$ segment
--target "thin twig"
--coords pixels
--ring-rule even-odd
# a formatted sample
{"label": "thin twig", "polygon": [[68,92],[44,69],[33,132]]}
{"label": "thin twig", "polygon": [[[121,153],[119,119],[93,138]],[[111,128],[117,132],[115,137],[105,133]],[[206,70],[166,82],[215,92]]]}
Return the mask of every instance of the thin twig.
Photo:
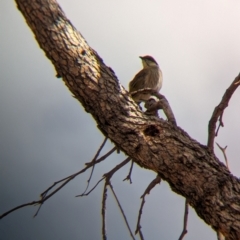
{"label": "thin twig", "polygon": [[119,169],[127,163],[128,163],[130,159],[129,157],[126,159],[121,163],[116,166],[110,171],[109,172],[104,174],[102,178],[94,185],[92,189],[90,189],[87,193],[83,193],[79,195],[78,195],[75,197],[80,197],[89,195],[98,185],[99,183],[105,179],[105,180],[110,177],[110,179],[112,175]]}
{"label": "thin twig", "polygon": [[129,158],[128,156],[124,161],[117,165],[111,170],[107,173],[106,172],[103,176],[107,178],[105,179],[110,179],[115,172],[121,168],[131,160],[130,156]]}
{"label": "thin twig", "polygon": [[37,216],[43,204],[42,202],[38,207],[37,211],[36,212],[33,217],[33,218]]}
{"label": "thin twig", "polygon": [[[240,83],[240,73],[234,80],[225,92],[220,102],[215,108],[209,121],[208,128],[208,141],[207,145],[210,151],[214,152],[214,140],[215,138],[218,134],[219,133],[220,127],[224,127],[223,118],[224,111],[228,106],[228,104],[233,94],[239,85]],[[217,238],[220,239],[225,239],[225,238],[222,234],[222,233],[217,230]],[[216,131],[216,126],[218,120],[219,122],[219,124]],[[227,168],[228,166],[228,162],[226,162]]]}
{"label": "thin twig", "polygon": [[131,161],[131,164],[129,172],[126,178],[124,179],[122,179],[124,180],[122,181],[129,180],[130,184],[132,184],[131,175],[134,163],[135,162]]}
{"label": "thin twig", "polygon": [[219,117],[218,123],[219,122],[215,135],[216,138],[218,135],[218,134],[220,127],[224,127],[223,118],[223,111]]}
{"label": "thin twig", "polygon": [[141,230],[141,229],[140,227],[138,234],[139,232],[140,239],[143,240],[144,240],[144,238],[143,234]]}
{"label": "thin twig", "polygon": [[[141,197],[142,199],[141,205],[139,211],[137,224],[135,232],[136,235],[141,229],[141,225],[140,224],[142,213],[143,207],[145,203],[145,196],[148,194],[150,194],[150,191],[158,184],[160,184],[161,180],[160,176],[158,174],[156,177],[148,186]],[[144,236],[142,234],[142,233],[140,235]]]}
{"label": "thin twig", "polygon": [[1,219],[6,216],[12,212],[24,207],[28,206],[37,205],[41,202],[39,201],[34,201],[32,202],[31,202],[17,206],[18,207],[13,208],[10,210],[4,213],[0,216],[0,220]]}
{"label": "thin twig", "polygon": [[223,149],[218,143],[216,143],[219,148],[222,152],[223,153],[226,164],[227,167],[230,172],[227,156],[226,153],[227,146],[226,145]]}
{"label": "thin twig", "polygon": [[143,207],[145,203],[145,197],[143,197],[141,203],[141,205],[139,211],[137,224],[135,232],[136,235],[141,229],[141,225],[140,224],[142,213]]}
{"label": "thin twig", "polygon": [[181,235],[180,234],[179,240],[182,240],[187,233],[187,228],[188,214],[188,201],[186,197],[185,202],[185,207],[184,216],[183,229]]}
{"label": "thin twig", "polygon": [[136,240],[135,239],[132,232],[128,222],[126,216],[122,207],[114,190],[112,185],[110,181],[108,181],[108,184],[110,188],[111,189],[115,199],[117,202],[119,208],[121,212],[124,219],[125,223],[126,224],[130,234],[132,238],[132,239]]}
{"label": "thin twig", "polygon": [[104,160],[109,156],[115,151],[116,151],[117,147],[113,147],[111,150],[104,155],[98,159],[93,163],[92,161],[90,162],[85,163],[85,165],[90,166],[90,168],[93,164],[97,164]]}
{"label": "thin twig", "polygon": [[[94,163],[99,155],[101,151],[105,145],[108,138],[106,136],[103,142],[99,148],[96,154],[91,162]],[[95,163],[94,165],[93,163],[92,168],[88,181],[87,179],[87,184],[86,188],[83,193],[84,195],[87,190],[89,186],[93,173],[95,167]]]}
{"label": "thin twig", "polygon": [[106,226],[106,208],[107,192],[107,182],[105,182],[103,191],[102,206],[102,239],[105,240],[107,239]]}
{"label": "thin twig", "polygon": [[57,185],[65,180],[72,178],[70,179],[72,179],[78,175],[84,172],[88,169],[94,165],[99,163],[104,160],[113,153],[116,149],[116,147],[113,148],[108,152],[100,158],[94,162],[92,161],[91,161],[87,163],[85,163],[86,167],[78,172],[73,174],[58,181],[53,183],[51,186],[42,193],[41,194],[40,196],[43,198],[45,197],[43,196],[47,194],[47,192],[48,192]]}
{"label": "thin twig", "polygon": [[[1,219],[6,216],[12,212],[24,207],[28,206],[41,204],[42,205],[45,201],[51,197],[67,184],[69,182],[77,176],[84,172],[88,169],[94,164],[97,164],[104,160],[116,150],[116,147],[110,150],[110,151],[100,158],[94,162],[92,162],[86,163],[87,166],[81,170],[75,173],[56,182],[55,182],[47,189],[42,193],[41,192],[40,197],[41,199],[37,201],[33,201],[25,204],[20,205],[0,215],[0,219]],[[61,182],[63,182],[61,185],[48,195],[47,194],[48,192]],[[39,211],[39,209],[38,209],[35,215],[33,216],[36,216]]]}
{"label": "thin twig", "polygon": [[[122,162],[116,166],[111,170],[103,175],[103,179],[105,178],[105,182],[103,191],[102,206],[102,238],[105,240],[107,239],[106,226],[106,209],[107,191],[107,187],[109,184],[109,182],[114,173],[130,161],[130,158],[128,157]],[[98,185],[99,182],[103,180],[101,178],[101,180],[94,186]]]}
{"label": "thin twig", "polygon": [[[207,145],[211,151],[214,151],[214,140],[216,136],[218,133],[220,126],[224,126],[222,121],[223,115],[225,108],[227,108],[229,102],[233,94],[239,85],[240,79],[240,73],[234,80],[229,87],[225,92],[220,102],[215,108],[212,115],[208,125],[208,141]],[[216,130],[216,124],[219,119],[219,125],[217,131]]]}
{"label": "thin twig", "polygon": [[99,183],[105,179],[105,177],[103,177],[92,187],[94,188],[91,188],[86,194],[85,192],[81,194],[75,196],[78,197],[87,196],[97,187]]}

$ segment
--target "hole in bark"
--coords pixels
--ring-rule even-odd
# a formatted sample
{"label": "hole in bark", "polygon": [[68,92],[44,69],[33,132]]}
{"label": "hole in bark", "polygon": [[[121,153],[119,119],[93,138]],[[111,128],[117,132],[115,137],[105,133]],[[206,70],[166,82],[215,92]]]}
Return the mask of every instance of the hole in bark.
{"label": "hole in bark", "polygon": [[153,125],[148,126],[144,131],[144,134],[147,136],[154,136],[152,137],[159,135],[159,130]]}

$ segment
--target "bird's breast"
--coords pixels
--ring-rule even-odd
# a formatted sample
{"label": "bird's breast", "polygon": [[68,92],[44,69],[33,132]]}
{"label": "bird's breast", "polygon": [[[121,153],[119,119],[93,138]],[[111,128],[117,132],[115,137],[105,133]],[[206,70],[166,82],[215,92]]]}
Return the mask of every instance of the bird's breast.
{"label": "bird's breast", "polygon": [[160,69],[158,68],[152,68],[150,72],[151,74],[149,76],[148,81],[149,87],[155,90],[155,91],[159,91],[161,89],[163,80],[162,73]]}

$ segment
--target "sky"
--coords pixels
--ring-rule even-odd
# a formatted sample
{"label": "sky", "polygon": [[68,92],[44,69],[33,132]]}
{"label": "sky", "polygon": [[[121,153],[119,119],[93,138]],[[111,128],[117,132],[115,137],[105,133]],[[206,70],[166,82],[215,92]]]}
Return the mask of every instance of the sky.
{"label": "sky", "polygon": [[[141,63],[138,56],[151,55],[157,60],[163,73],[163,87],[161,91],[167,98],[173,110],[179,126],[200,143],[206,144],[208,122],[215,107],[221,99],[224,92],[240,71],[240,17],[240,0],[200,0],[196,1],[186,0],[125,0],[119,1],[101,0],[76,1],[72,0],[58,0],[66,15],[89,43],[115,72],[122,85],[127,89],[128,83],[141,68]],[[82,169],[85,163],[91,161],[104,138],[92,118],[73,97],[62,81],[56,78],[54,68],[38,45],[31,31],[12,0],[0,0],[0,7],[0,149],[0,214],[18,205],[38,199],[40,194],[54,182]],[[6,240],[95,239],[101,239],[101,207],[103,183],[88,196],[81,198],[74,197],[84,192],[90,171],[75,179],[45,203],[37,217],[33,218],[37,207],[27,207],[14,212],[0,221],[0,239]],[[182,230],[184,206],[184,198],[172,192],[166,182],[161,182],[147,196],[141,224],[144,237],[149,240],[162,239],[178,239]],[[112,183],[126,214],[133,233],[136,225],[141,196],[148,185],[155,177],[155,173],[134,165],[131,184],[121,181],[127,176],[130,165],[127,165],[114,175]],[[239,145],[240,133],[239,129],[240,115],[239,110],[240,92],[239,88],[233,96],[223,118],[225,127],[220,129],[219,135],[215,140],[223,147],[228,146],[227,153],[231,172],[236,176],[240,177],[240,150]],[[113,196],[109,190],[107,202],[107,233],[110,240],[131,239]],[[191,207],[188,222],[188,233],[184,239],[189,240],[216,239],[215,232],[198,217]],[[107,172],[127,157],[123,154],[114,154],[96,167],[91,184],[92,186]],[[110,150],[113,146],[109,140],[103,150],[103,154]],[[215,151],[220,160],[224,160],[220,151],[215,146]]]}

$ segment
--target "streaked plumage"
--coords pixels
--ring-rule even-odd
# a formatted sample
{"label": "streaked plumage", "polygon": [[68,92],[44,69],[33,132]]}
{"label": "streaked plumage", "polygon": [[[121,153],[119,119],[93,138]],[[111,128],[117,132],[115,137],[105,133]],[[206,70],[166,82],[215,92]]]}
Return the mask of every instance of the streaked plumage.
{"label": "streaked plumage", "polygon": [[[140,57],[142,61],[143,67],[141,71],[136,74],[132,81],[130,81],[129,86],[129,93],[134,92],[138,90],[146,88],[150,88],[156,91],[160,90],[162,86],[162,73],[157,63],[153,57],[149,56],[143,56],[145,57]],[[137,93],[131,96],[134,100],[134,101],[138,103],[147,101],[150,97],[151,95],[149,94]]]}

